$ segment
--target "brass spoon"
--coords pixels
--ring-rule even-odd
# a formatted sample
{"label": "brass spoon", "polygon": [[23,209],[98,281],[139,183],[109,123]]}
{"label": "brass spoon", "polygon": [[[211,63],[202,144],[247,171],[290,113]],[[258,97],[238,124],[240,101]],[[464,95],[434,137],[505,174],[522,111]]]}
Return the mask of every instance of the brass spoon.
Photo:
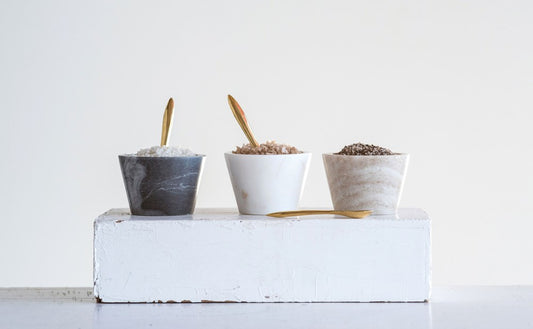
{"label": "brass spoon", "polygon": [[240,106],[234,98],[230,95],[228,95],[228,102],[233,113],[237,121],[250,143],[254,147],[258,147],[259,144],[254,137],[248,124],[244,112]]}
{"label": "brass spoon", "polygon": [[288,211],[276,212],[267,214],[267,216],[280,218],[296,216],[315,215],[330,214],[339,215],[351,218],[358,218],[358,219],[367,217],[373,212],[369,210],[345,211],[325,210],[298,210],[294,211]]}
{"label": "brass spoon", "polygon": [[170,98],[168,102],[164,113],[162,127],[161,146],[166,146],[168,143],[172,126],[173,120],[173,114],[174,102],[172,98]]}

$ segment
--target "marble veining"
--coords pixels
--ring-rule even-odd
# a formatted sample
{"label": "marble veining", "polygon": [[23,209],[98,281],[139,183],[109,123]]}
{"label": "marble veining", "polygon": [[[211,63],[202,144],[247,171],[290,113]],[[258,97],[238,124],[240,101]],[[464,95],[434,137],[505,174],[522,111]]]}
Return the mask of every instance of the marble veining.
{"label": "marble veining", "polygon": [[351,210],[362,209],[373,210],[375,214],[393,214],[397,210],[401,196],[409,157],[408,154],[401,154],[378,156],[352,156],[329,154],[324,154],[323,159],[334,209],[339,210]]}
{"label": "marble veining", "polygon": [[197,189],[201,175],[205,156],[181,157],[138,157],[137,156],[119,156],[119,159],[129,203],[132,214],[146,216],[160,216],[189,214],[193,212],[196,201]]}

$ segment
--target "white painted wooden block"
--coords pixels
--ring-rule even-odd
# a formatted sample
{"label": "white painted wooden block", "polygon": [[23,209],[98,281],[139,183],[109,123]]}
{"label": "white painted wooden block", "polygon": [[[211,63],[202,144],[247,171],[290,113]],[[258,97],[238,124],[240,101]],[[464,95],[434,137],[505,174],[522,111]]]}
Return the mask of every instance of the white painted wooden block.
{"label": "white painted wooden block", "polygon": [[112,209],[95,220],[94,255],[94,294],[101,302],[196,302],[222,301],[243,302],[359,302],[382,301],[427,301],[430,294],[430,219],[422,209],[400,209],[397,216],[377,216],[364,219],[350,219],[332,216],[311,216],[289,219],[280,219],[261,216],[244,216],[228,210],[212,209],[199,209],[193,216],[157,217],[130,216],[126,209]]}

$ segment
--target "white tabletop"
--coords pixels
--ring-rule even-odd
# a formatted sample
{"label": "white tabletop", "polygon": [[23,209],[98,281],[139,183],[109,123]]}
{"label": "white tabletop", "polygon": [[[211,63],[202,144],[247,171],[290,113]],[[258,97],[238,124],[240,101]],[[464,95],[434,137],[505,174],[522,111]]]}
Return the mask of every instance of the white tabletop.
{"label": "white tabletop", "polygon": [[533,286],[489,287],[461,286],[463,287],[434,287],[430,303],[316,303],[214,304],[96,304],[89,288],[52,289],[0,289],[0,328],[151,328],[353,328],[500,328],[533,328]]}
{"label": "white tabletop", "polygon": [[[260,215],[243,215],[238,213],[237,209],[229,208],[197,208],[193,215],[169,216],[139,216],[131,215],[129,209],[123,208],[113,208],[98,217],[95,222],[117,222],[127,221],[148,222],[161,221],[184,220],[191,220],[200,221],[205,220],[254,221],[290,221],[313,220],[327,220],[329,222],[353,220],[343,216],[335,215],[312,215],[287,217],[282,219]],[[380,215],[371,215],[363,219],[357,219],[358,222],[373,221],[394,221],[401,220],[402,222],[411,221],[430,221],[429,215],[423,209],[417,208],[399,208],[396,214]]]}

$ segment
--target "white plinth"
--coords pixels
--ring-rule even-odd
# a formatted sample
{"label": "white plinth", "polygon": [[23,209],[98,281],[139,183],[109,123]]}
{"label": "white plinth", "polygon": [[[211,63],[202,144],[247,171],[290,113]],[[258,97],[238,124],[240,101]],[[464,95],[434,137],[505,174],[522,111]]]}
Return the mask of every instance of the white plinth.
{"label": "white plinth", "polygon": [[422,209],[400,209],[397,216],[379,216],[362,219],[351,219],[333,216],[312,216],[289,219],[281,219],[258,216],[244,216],[228,210],[212,209],[200,209],[193,216],[152,217],[130,216],[126,209],[113,209],[97,218],[95,222],[94,253],[94,295],[102,302],[315,302],[427,301],[430,293],[430,219]]}

